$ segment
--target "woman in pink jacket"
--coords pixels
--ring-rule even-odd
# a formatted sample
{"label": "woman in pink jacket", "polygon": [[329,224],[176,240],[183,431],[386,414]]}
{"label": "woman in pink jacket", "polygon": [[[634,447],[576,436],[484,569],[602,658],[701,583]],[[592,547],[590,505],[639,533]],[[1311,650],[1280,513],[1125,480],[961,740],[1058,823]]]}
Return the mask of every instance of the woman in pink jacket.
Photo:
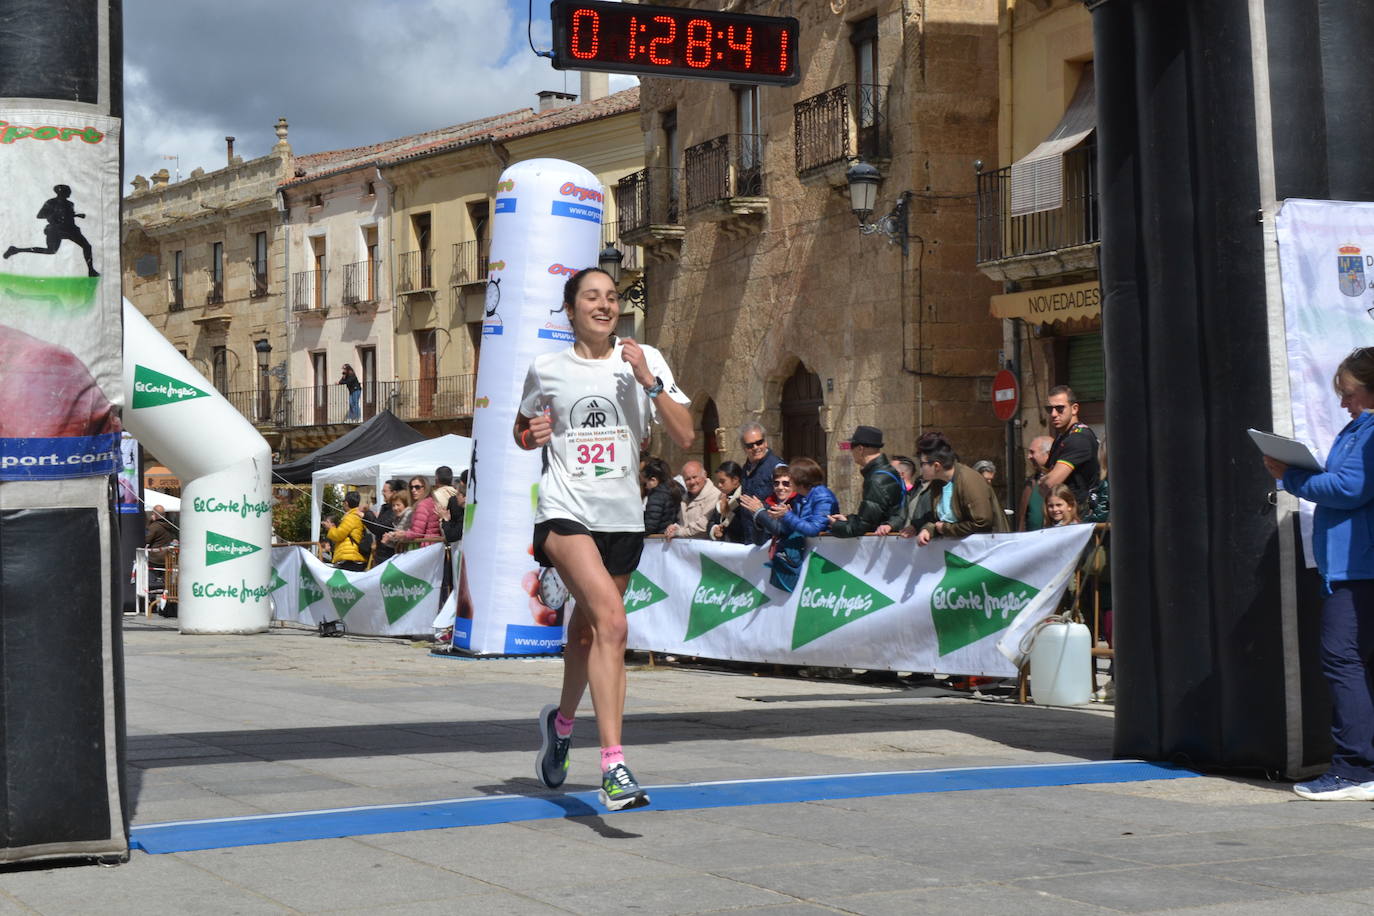
{"label": "woman in pink jacket", "polygon": [[384,542],[399,545],[410,545],[417,542],[430,543],[442,540],[442,533],[436,505],[431,495],[427,479],[422,476],[412,477],[409,484],[410,494],[414,508],[410,528],[405,531],[396,530],[384,536]]}

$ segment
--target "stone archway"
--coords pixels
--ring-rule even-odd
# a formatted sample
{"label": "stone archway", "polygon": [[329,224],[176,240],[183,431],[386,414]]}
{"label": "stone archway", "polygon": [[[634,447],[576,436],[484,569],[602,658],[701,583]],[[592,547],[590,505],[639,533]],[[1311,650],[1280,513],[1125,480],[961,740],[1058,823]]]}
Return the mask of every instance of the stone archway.
{"label": "stone archway", "polygon": [[812,458],[828,473],[826,434],[820,420],[820,409],[824,402],[823,391],[820,378],[799,362],[791,376],[785,380],[782,387],[780,408],[781,418],[781,455],[786,459],[804,456]]}

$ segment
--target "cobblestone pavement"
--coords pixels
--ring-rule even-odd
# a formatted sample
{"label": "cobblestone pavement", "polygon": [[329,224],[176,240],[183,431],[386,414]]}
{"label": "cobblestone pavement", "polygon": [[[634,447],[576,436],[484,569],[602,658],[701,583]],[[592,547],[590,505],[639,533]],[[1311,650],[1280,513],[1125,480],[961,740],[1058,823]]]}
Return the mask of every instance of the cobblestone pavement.
{"label": "cobblestone pavement", "polygon": [[[151,855],[138,850],[120,867],[26,865],[0,869],[0,916],[22,913],[715,913],[819,914],[1188,912],[1226,914],[1354,914],[1374,908],[1374,804],[1301,802],[1284,784],[1203,777],[1034,788],[1006,788],[570,817]],[[551,660],[452,660],[431,657],[425,644],[376,639],[325,639],[291,628],[253,636],[181,637],[170,621],[126,619],[129,790],[134,824],[510,794],[548,796],[533,778],[536,711],[556,698],[561,663]],[[630,671],[625,738],[629,761],[644,785],[928,769],[1108,760],[1111,752],[1111,708],[1056,709],[976,700],[947,691],[665,666],[637,666]],[[567,791],[593,790],[598,776],[590,702],[580,720]]]}

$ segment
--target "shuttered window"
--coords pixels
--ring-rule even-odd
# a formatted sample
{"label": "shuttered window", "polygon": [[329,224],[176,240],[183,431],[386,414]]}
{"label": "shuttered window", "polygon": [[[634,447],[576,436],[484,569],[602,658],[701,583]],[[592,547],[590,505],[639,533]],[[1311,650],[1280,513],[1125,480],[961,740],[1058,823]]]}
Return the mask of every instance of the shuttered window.
{"label": "shuttered window", "polygon": [[1101,332],[1072,336],[1067,339],[1068,347],[1067,359],[1068,383],[1080,402],[1100,401],[1105,399],[1106,385],[1105,364]]}

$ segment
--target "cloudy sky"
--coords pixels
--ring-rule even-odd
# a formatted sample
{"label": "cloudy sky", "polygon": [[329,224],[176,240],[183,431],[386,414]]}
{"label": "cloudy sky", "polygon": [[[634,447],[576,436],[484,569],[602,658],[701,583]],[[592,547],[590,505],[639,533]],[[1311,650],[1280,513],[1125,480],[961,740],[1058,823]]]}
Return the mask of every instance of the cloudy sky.
{"label": "cloudy sky", "polygon": [[[192,0],[125,0],[125,192],[134,174],[147,176],[163,166],[186,175],[198,165],[208,171],[225,166],[225,135],[236,136],[235,152],[247,159],[265,154],[275,141],[273,126],[280,115],[288,118],[292,148],[298,154],[363,145],[536,104],[535,92],[544,89],[579,91],[579,73],[557,71],[531,51],[526,35],[528,0]],[[549,48],[548,0],[534,0],[533,37],[536,48]],[[634,85],[633,78],[612,76],[612,91]]]}

